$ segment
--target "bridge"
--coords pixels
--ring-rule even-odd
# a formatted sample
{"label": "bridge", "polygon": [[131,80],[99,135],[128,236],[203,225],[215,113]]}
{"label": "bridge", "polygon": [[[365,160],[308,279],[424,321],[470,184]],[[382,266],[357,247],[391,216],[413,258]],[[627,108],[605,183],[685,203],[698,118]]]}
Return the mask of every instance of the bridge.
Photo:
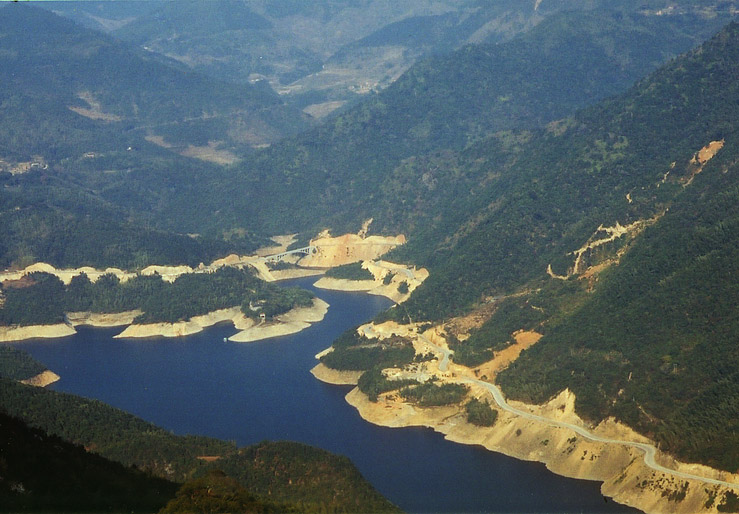
{"label": "bridge", "polygon": [[317,247],[313,245],[310,245],[305,247],[292,250],[276,254],[265,256],[264,259],[265,262],[276,262],[280,261],[286,257],[292,255],[298,254],[307,255],[314,255],[317,251]]}

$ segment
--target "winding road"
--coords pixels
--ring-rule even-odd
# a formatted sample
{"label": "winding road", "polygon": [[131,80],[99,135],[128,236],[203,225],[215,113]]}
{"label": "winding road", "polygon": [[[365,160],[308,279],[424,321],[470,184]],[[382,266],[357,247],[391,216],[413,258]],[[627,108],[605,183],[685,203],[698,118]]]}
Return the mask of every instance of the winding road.
{"label": "winding road", "polygon": [[606,438],[596,435],[582,427],[572,424],[555,420],[518,409],[509,405],[506,401],[500,389],[495,384],[472,378],[460,378],[458,382],[473,384],[483,387],[489,391],[500,408],[524,418],[534,420],[551,426],[569,429],[586,438],[596,442],[632,447],[644,452],[644,463],[653,470],[686,479],[701,481],[705,483],[733,488],[739,490],[739,484],[705,477],[664,467],[655,461],[657,448],[650,444]]}
{"label": "winding road", "polygon": [[[657,463],[656,458],[657,448],[651,444],[607,438],[596,435],[582,427],[569,423],[555,420],[518,409],[508,404],[500,388],[494,384],[470,377],[458,377],[457,382],[481,386],[490,392],[498,406],[504,410],[526,419],[530,419],[550,426],[569,429],[589,440],[602,443],[619,445],[638,449],[644,453],[644,463],[653,470],[681,478],[700,481],[709,484],[733,488],[739,490],[739,484],[705,477],[668,468]],[[439,370],[444,372],[448,370],[451,351],[433,343],[423,335],[418,334],[419,339],[444,356],[439,362]]]}
{"label": "winding road", "polygon": [[427,338],[419,333],[418,338],[431,347],[435,350],[443,355],[442,359],[439,362],[439,371],[445,372],[448,370],[450,357],[453,352],[445,348],[439,346],[433,343]]}

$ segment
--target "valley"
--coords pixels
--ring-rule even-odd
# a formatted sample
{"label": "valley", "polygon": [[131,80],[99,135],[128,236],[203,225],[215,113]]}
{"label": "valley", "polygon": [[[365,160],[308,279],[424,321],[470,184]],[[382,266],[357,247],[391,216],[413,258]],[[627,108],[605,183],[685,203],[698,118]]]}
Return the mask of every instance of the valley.
{"label": "valley", "polygon": [[[478,480],[495,479],[482,464],[466,484],[454,479],[433,498],[410,498],[411,481],[387,482],[347,434],[319,437],[330,423],[300,431],[278,405],[320,420],[344,409],[351,432],[385,438],[388,432],[357,420],[395,427],[429,427],[470,448],[434,447],[433,453],[465,455],[464,466],[477,461],[475,445],[545,464],[556,473],[600,482],[603,495],[646,512],[729,512],[739,510],[739,367],[737,302],[739,298],[739,129],[739,26],[733,1],[670,0],[576,2],[565,0],[481,2],[352,0],[171,2],[147,1],[0,5],[0,236],[0,340],[0,375],[7,391],[0,408],[20,418],[4,422],[10,434],[39,429],[127,466],[143,466],[184,491],[177,501],[198,498],[203,486],[231,492],[253,508],[352,511],[351,495],[305,489],[298,448],[275,449],[276,463],[295,470],[285,488],[256,475],[238,456],[252,454],[209,439],[186,464],[174,458],[190,440],[127,436],[125,449],[89,437],[109,431],[103,417],[76,407],[64,428],[46,416],[40,405],[77,404],[80,400],[17,384],[22,381],[109,401],[140,416],[172,428],[234,441],[244,428],[264,422],[260,440],[290,436],[361,459],[360,469],[413,511],[465,510],[543,509],[513,502],[492,507]],[[262,400],[208,411],[206,396],[227,370],[236,385],[246,367],[267,384],[292,384],[295,399],[257,381],[242,389]],[[137,352],[152,352],[139,381],[119,393],[104,385],[108,377],[136,370]],[[185,384],[204,407],[194,418],[175,392]],[[393,465],[398,477],[435,456],[396,451],[414,466]],[[23,506],[19,485],[0,479],[0,494]],[[75,367],[71,374],[33,360],[44,355]],[[153,372],[178,347],[183,361]],[[591,497],[580,506],[560,497],[562,510],[592,508]],[[127,371],[107,357],[130,351]],[[361,493],[368,504],[395,509],[372,493]],[[310,414],[298,405],[303,390],[312,394]],[[409,428],[387,438],[416,442]],[[139,475],[122,473],[122,484],[142,483]],[[345,404],[339,384],[355,386]],[[162,374],[155,394],[144,382]],[[66,459],[89,462],[70,448]],[[139,423],[111,412],[122,425]],[[52,493],[34,505],[53,505]],[[430,459],[426,473],[444,466]],[[97,354],[106,370],[89,364]],[[607,499],[603,510],[622,508]]]}

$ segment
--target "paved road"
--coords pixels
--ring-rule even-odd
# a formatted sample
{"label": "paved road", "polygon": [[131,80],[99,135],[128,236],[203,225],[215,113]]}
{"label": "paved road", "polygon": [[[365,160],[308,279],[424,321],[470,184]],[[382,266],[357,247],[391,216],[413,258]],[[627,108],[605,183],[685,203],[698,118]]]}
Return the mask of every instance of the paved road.
{"label": "paved road", "polygon": [[655,446],[649,444],[612,439],[598,436],[579,426],[564,422],[551,419],[514,408],[507,403],[501,391],[496,385],[473,378],[460,378],[461,382],[479,385],[490,391],[497,404],[504,410],[525,418],[530,419],[552,426],[566,428],[571,430],[584,437],[593,441],[636,448],[644,452],[644,461],[646,465],[656,471],[682,478],[701,481],[705,483],[739,489],[739,484],[704,477],[667,468],[659,464],[655,460],[657,450]]}
{"label": "paved road", "polygon": [[453,352],[447,349],[441,347],[433,343],[426,337],[420,334],[418,334],[419,339],[433,348],[438,352],[443,354],[443,357],[440,361],[439,366],[439,370],[444,372],[448,370],[450,356]]}
{"label": "paved road", "polygon": [[[682,478],[701,481],[705,483],[739,489],[739,484],[705,477],[667,468],[657,463],[655,459],[657,450],[654,445],[630,441],[625,441],[598,436],[582,427],[561,421],[555,420],[518,409],[509,405],[498,386],[494,384],[477,379],[465,377],[461,377],[457,381],[481,386],[489,391],[500,408],[519,416],[546,424],[550,426],[565,428],[569,429],[584,437],[593,441],[636,448],[644,452],[644,461],[647,466],[656,471]],[[450,356],[452,352],[433,343],[427,338],[420,334],[419,339],[444,355],[439,364],[439,371],[448,371]]]}

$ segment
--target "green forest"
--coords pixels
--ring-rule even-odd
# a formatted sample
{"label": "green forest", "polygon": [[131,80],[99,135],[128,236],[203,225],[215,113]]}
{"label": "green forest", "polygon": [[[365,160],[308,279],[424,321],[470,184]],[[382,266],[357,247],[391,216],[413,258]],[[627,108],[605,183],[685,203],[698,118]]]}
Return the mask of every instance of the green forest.
{"label": "green forest", "polygon": [[351,280],[374,280],[374,275],[366,269],[362,267],[362,263],[360,262],[338,266],[330,268],[326,271],[325,276],[332,278]]}
{"label": "green forest", "polygon": [[222,267],[213,272],[183,274],[170,283],[158,275],[139,275],[122,283],[115,274],[105,274],[93,283],[84,273],[74,276],[67,287],[56,276],[42,272],[28,274],[21,287],[4,287],[5,302],[0,309],[0,325],[31,325],[60,323],[65,321],[65,313],[73,312],[115,313],[139,309],[144,311],[133,321],[139,324],[182,321],[224,308],[239,307],[246,316],[258,319],[262,312],[270,319],[295,307],[312,305],[313,294],[301,289],[281,288],[258,279],[249,268]]}
{"label": "green forest", "polygon": [[46,370],[46,367],[31,357],[27,353],[7,345],[0,345],[0,377],[12,380],[25,380],[37,375]]}
{"label": "green forest", "polygon": [[86,451],[82,446],[71,444],[59,437],[46,434],[43,430],[30,428],[20,420],[0,412],[0,451],[3,477],[0,481],[0,512],[155,512],[164,506],[177,490],[177,484],[107,459]]}
{"label": "green forest", "polygon": [[[234,253],[251,253],[275,234],[298,233],[301,242],[328,228],[334,233],[354,232],[371,217],[373,233],[407,235],[407,242],[382,258],[429,269],[430,276],[403,305],[380,314],[375,321],[441,323],[477,310],[490,316],[467,337],[446,333],[456,364],[477,367],[511,344],[515,330],[538,330],[544,337],[495,378],[509,399],[544,403],[567,387],[577,395],[576,412],[594,424],[610,415],[651,438],[675,458],[739,472],[739,188],[739,26],[730,3],[678,0],[667,10],[663,1],[619,1],[543,4],[534,21],[514,8],[489,34],[467,31],[453,15],[418,17],[370,33],[333,55],[334,64],[385,42],[422,46],[428,54],[382,91],[372,91],[317,123],[285,100],[260,76],[241,84],[215,80],[171,58],[78,26],[48,11],[13,3],[0,8],[0,165],[0,268],[17,270],[42,260],[58,267],[94,266],[141,270],[152,263],[197,265]],[[126,510],[156,510],[172,499],[171,508],[320,511],[394,510],[345,459],[292,443],[268,443],[248,448],[205,437],[179,437],[98,402],[24,387],[14,381],[43,371],[43,366],[10,347],[0,351],[0,427],[27,446],[39,439],[38,460],[59,447],[59,460],[98,474],[111,488],[73,500],[44,484],[35,503],[24,504],[17,490],[0,481],[9,510],[43,509],[58,492],[62,508],[109,509],[102,496],[121,498],[140,486],[141,496],[120,504]],[[247,269],[223,268],[215,272],[186,274],[171,283],[154,274],[122,282],[111,273],[93,282],[82,274],[66,285],[52,274],[36,273],[0,288],[0,326],[64,323],[70,311],[110,313],[141,309],[137,323],[174,322],[227,307],[240,307],[244,315],[273,317],[313,301],[310,293],[263,283]],[[498,415],[488,404],[471,398],[464,386],[389,380],[381,370],[422,361],[407,338],[370,339],[349,329],[320,360],[332,369],[362,371],[358,386],[373,401],[389,390],[420,406],[463,404],[469,423],[491,427]],[[115,31],[130,42],[148,41],[157,34],[156,17],[167,13],[181,21],[162,29],[170,37],[189,26],[189,37],[208,37],[191,19],[205,8],[194,4],[185,13],[167,6],[139,24]],[[272,22],[244,7],[231,19],[203,14],[201,22],[227,32],[246,26],[265,31]],[[322,62],[311,52],[291,56],[296,78],[318,70]],[[328,276],[356,280],[371,278],[357,263],[330,270]],[[229,152],[224,163],[190,158],[204,147]],[[225,54],[246,36],[235,33],[217,40]],[[697,153],[711,142],[721,147],[708,162]],[[277,74],[253,55],[245,67]],[[17,463],[18,482],[29,483],[29,464]],[[305,6],[292,1],[281,7],[289,17]],[[300,101],[328,99],[331,93],[312,91]],[[218,490],[223,500],[210,505],[207,490]],[[460,46],[462,35],[474,32],[476,43]],[[720,509],[731,509],[738,500],[727,495]],[[234,75],[229,62],[220,69],[220,76]],[[220,456],[215,466],[196,457]],[[499,7],[474,3],[488,14]],[[287,48],[270,44],[271,56]]]}
{"label": "green forest", "polygon": [[342,370],[365,371],[375,367],[383,368],[398,367],[414,361],[415,351],[410,340],[399,336],[394,336],[384,339],[371,339],[357,333],[356,329],[349,329],[336,340],[333,345],[334,350],[321,357],[321,362],[330,368]]}
{"label": "green forest", "polygon": [[[0,444],[7,449],[13,435],[7,427],[14,426],[28,434],[26,440],[50,439],[47,445],[38,447],[30,454],[41,458],[50,451],[57,453],[49,467],[35,465],[35,461],[20,457],[18,451],[25,447],[20,444],[3,458],[12,475],[30,485],[29,470],[33,470],[34,483],[45,484],[37,496],[22,495],[6,488],[6,481],[0,485],[0,495],[13,502],[1,505],[35,510],[47,506],[53,509],[105,510],[114,506],[151,511],[153,505],[161,507],[176,494],[177,485],[191,480],[184,490],[193,490],[217,469],[237,482],[239,487],[229,482],[231,488],[240,492],[240,498],[254,497],[262,506],[257,512],[293,511],[300,512],[398,512],[397,508],[384,499],[360,474],[348,459],[303,444],[287,442],[264,442],[254,446],[239,448],[233,443],[200,436],[178,436],[124,412],[97,401],[27,386],[2,378],[0,382],[0,411],[17,419],[8,421],[0,415]],[[81,470],[79,475],[67,473],[56,482],[64,466],[73,464]],[[63,485],[70,487],[55,503],[53,495]],[[197,458],[204,455],[221,457],[212,463]],[[131,495],[132,487],[138,487],[141,494]],[[132,496],[126,501],[115,502],[127,494]],[[102,489],[94,493],[94,484],[101,484]],[[58,449],[63,439],[64,455]],[[86,488],[85,477],[92,477]]]}

